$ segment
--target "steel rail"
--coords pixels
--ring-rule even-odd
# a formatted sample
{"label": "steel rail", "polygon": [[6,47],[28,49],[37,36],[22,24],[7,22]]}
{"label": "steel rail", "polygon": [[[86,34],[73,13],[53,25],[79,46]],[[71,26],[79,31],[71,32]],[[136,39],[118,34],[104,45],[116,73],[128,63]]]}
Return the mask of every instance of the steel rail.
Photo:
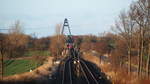
{"label": "steel rail", "polygon": [[71,68],[71,61],[69,61],[69,68],[70,80],[70,84],[72,84],[72,79]]}
{"label": "steel rail", "polygon": [[91,71],[85,63],[84,61],[80,60],[86,68],[96,83],[96,84],[100,84],[98,82]]}
{"label": "steel rail", "polygon": [[[71,66],[70,62],[71,64],[70,59],[72,58],[68,57],[70,58],[67,58],[65,62],[63,67],[63,71],[62,84],[65,84],[65,73],[67,68],[68,70],[69,68],[69,74],[70,84],[72,84],[72,79],[71,70]],[[69,63],[69,64],[68,68],[67,67],[67,63]]]}
{"label": "steel rail", "polygon": [[63,69],[63,73],[62,77],[63,75],[62,80],[62,84],[64,84],[65,74],[65,69],[67,60],[64,64]]}
{"label": "steel rail", "polygon": [[86,80],[88,84],[90,84],[89,80],[84,70],[83,69],[82,65],[81,64],[80,62],[79,64],[81,68],[81,72],[82,71]]}
{"label": "steel rail", "polygon": [[75,50],[73,50],[73,56],[75,59]]}
{"label": "steel rail", "polygon": [[62,82],[62,84],[64,84],[65,74],[65,70],[67,61],[71,58],[67,58],[64,64],[63,69]]}

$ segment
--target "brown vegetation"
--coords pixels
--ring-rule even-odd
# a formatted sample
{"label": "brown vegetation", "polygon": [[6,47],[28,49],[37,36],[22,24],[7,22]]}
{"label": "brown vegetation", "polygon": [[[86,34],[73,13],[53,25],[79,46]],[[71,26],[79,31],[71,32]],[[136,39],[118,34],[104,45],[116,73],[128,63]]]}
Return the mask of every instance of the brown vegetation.
{"label": "brown vegetation", "polygon": [[114,67],[111,65],[114,65],[108,62],[104,62],[102,63],[99,61],[103,61],[105,60],[101,60],[98,56],[94,56],[92,53],[86,52],[83,56],[84,59],[96,64],[100,68],[102,72],[106,72],[105,73],[110,80],[111,78],[112,83],[115,84],[149,84],[150,82],[150,80],[138,79],[137,75],[135,74],[137,73],[132,72],[129,76],[126,69],[118,67]]}
{"label": "brown vegetation", "polygon": [[[131,4],[130,9],[126,12],[121,12],[119,19],[116,23],[115,27],[114,28],[116,31],[118,35],[124,42],[126,47],[122,47],[126,49],[123,50],[127,52],[126,53],[122,55],[119,55],[122,57],[124,55],[126,61],[128,61],[128,73],[130,74],[132,72],[131,69],[132,68],[131,65],[133,64],[131,60],[135,55],[137,59],[135,59],[135,60],[138,65],[137,71],[137,75],[141,78],[145,78],[145,77],[149,78],[149,74],[150,70],[149,65],[150,67],[150,60],[149,51],[150,47],[149,46],[150,42],[149,38],[150,40],[150,26],[149,28],[150,24],[150,1],[148,0],[138,0],[138,1]],[[118,50],[119,46],[118,46],[115,51]],[[143,69],[143,68],[145,69],[146,67],[146,74],[145,71]],[[119,52],[118,54],[121,52],[118,51],[116,52]],[[117,56],[116,53],[115,56]],[[120,61],[120,60],[121,59],[117,60]],[[123,59],[122,61],[124,61]]]}
{"label": "brown vegetation", "polygon": [[58,58],[60,58],[62,52],[65,46],[64,47],[65,43],[65,36],[61,35],[61,25],[57,24],[56,27],[55,31],[56,29],[55,34],[56,32],[55,36],[51,37],[51,42],[49,48],[49,49],[51,52],[54,57],[55,55],[56,60]]}

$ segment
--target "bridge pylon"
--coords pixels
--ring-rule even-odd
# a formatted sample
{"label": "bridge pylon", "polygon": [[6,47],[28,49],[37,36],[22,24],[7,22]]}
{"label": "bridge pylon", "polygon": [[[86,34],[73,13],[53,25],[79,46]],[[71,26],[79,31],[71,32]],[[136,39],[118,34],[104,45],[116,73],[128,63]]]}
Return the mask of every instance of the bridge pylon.
{"label": "bridge pylon", "polygon": [[62,33],[61,31],[62,36],[64,33],[65,27],[67,27],[69,32],[69,35],[71,35],[71,32],[70,27],[68,21],[68,19],[66,17],[63,24]]}

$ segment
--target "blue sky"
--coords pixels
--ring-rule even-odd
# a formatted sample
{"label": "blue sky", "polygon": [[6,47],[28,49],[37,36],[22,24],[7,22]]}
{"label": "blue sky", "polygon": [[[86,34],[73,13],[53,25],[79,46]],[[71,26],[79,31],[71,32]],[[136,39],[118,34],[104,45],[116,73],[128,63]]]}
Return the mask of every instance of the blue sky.
{"label": "blue sky", "polygon": [[136,0],[0,0],[0,28],[7,28],[13,24],[16,20],[20,20],[22,24],[25,29],[25,33],[30,34],[36,33],[34,34],[39,37],[40,37],[52,35],[54,34],[55,25],[63,23],[64,18],[68,18],[72,33],[76,35],[92,34],[97,35],[105,31],[110,31],[110,26],[114,24],[114,22],[119,14],[121,10],[127,10],[132,2]]}

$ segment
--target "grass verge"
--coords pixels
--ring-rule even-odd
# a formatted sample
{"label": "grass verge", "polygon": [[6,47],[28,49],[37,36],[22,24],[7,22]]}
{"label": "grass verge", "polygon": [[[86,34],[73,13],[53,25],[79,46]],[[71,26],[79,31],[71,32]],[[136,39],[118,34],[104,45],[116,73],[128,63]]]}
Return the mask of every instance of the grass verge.
{"label": "grass verge", "polygon": [[31,68],[32,70],[38,67],[39,66],[41,65],[36,61],[32,60],[5,60],[4,63],[4,76],[11,76],[9,75],[19,74],[25,72],[29,72]]}

